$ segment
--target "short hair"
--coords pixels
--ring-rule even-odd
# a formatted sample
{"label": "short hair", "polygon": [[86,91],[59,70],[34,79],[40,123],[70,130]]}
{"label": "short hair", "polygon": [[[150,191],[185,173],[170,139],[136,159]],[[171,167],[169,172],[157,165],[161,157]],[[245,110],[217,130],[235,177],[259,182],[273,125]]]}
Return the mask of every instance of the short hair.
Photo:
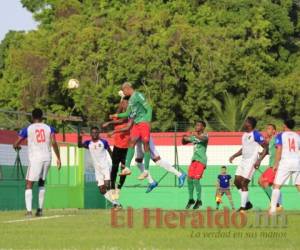
{"label": "short hair", "polygon": [[94,130],[98,130],[99,132],[99,128],[96,126],[92,126],[94,127],[91,127],[90,131]]}
{"label": "short hair", "polygon": [[126,96],[122,98],[124,99],[122,100],[124,100],[128,101],[130,98],[130,96]]}
{"label": "short hair", "polygon": [[284,122],[285,126],[289,128],[289,129],[293,129],[295,126],[296,125],[295,120],[291,119],[285,119]]}
{"label": "short hair", "polygon": [[249,117],[248,116],[246,120],[251,124],[252,128],[255,128],[257,123],[257,121],[254,117],[250,116]]}
{"label": "short hair", "polygon": [[124,82],[122,85],[122,90],[124,87],[128,87],[132,88],[132,84],[129,82]]}
{"label": "short hair", "polygon": [[276,129],[276,125],[271,123],[267,124],[267,126],[271,126],[275,131]]}
{"label": "short hair", "polygon": [[204,126],[202,127],[206,127],[206,122],[202,120],[201,120],[196,123],[200,123]]}
{"label": "short hair", "polygon": [[43,117],[43,111],[39,108],[35,108],[32,112],[32,118],[35,119],[42,119]]}
{"label": "short hair", "polygon": [[228,168],[224,165],[220,167],[222,168],[220,169],[226,169]]}

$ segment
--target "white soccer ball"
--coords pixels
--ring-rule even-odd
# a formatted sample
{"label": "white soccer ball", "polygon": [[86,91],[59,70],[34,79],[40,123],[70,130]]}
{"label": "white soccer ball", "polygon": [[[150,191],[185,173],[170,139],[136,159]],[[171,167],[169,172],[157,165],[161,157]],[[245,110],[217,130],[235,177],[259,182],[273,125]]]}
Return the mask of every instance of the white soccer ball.
{"label": "white soccer ball", "polygon": [[70,79],[68,82],[68,89],[75,89],[79,87],[79,81],[76,79]]}

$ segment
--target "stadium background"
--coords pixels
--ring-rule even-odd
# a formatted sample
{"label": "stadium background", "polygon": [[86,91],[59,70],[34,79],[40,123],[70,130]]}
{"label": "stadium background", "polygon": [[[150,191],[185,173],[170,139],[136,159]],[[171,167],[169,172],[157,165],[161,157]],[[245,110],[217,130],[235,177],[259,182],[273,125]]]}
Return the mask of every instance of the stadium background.
{"label": "stadium background", "polygon": [[[59,173],[55,167],[55,157],[53,157],[52,166],[48,175],[45,208],[105,208],[110,206],[99,193],[95,182],[95,178],[88,151],[84,149],[77,149],[77,137],[76,133],[57,134],[60,147],[63,167]],[[120,201],[124,207],[130,206],[134,208],[141,208],[145,207],[152,208],[158,207],[166,209],[183,209],[188,198],[188,194],[186,186],[180,189],[177,186],[177,178],[171,174],[165,175],[165,170],[153,164],[150,169],[153,176],[156,180],[160,180],[159,187],[149,194],[145,194],[146,180],[141,182],[136,179],[139,173],[136,167],[132,167],[134,173],[127,178],[124,188],[122,189]],[[12,144],[17,137],[17,131],[1,130],[0,135],[0,209],[24,209],[24,178],[22,172],[26,175],[27,157],[27,146],[23,145],[20,155],[22,167],[18,167],[15,162],[17,154],[12,148]],[[208,161],[208,166],[201,182],[203,186],[202,193],[203,207],[215,207],[215,188],[217,176],[219,174],[221,165],[227,165],[229,173],[234,176],[236,165],[230,165],[228,161],[229,157],[240,148],[241,132],[209,132]],[[181,138],[184,132],[168,132],[166,133],[152,133],[153,137],[161,157],[169,161],[186,172],[194,147],[190,145],[185,146],[181,145]],[[256,209],[267,209],[269,205],[265,192],[256,184],[260,174],[265,168],[268,161],[268,156],[262,163],[262,167],[255,174],[250,186],[250,198]],[[299,210],[300,206],[294,201],[298,195],[296,189],[287,182],[283,192],[284,206],[286,210]],[[239,197],[237,192],[234,188],[232,191],[235,205],[239,207]],[[102,137],[108,139],[112,146],[114,141],[102,133]],[[223,205],[229,206],[227,198],[223,198]],[[238,164],[239,158],[233,163]],[[35,199],[34,206],[38,205]]]}

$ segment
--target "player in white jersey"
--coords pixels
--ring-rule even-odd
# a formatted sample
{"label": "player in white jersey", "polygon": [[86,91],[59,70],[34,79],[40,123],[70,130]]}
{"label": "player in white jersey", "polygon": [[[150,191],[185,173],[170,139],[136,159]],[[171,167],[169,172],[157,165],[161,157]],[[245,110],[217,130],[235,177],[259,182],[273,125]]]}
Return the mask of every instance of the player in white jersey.
{"label": "player in white jersey", "polygon": [[[151,158],[155,163],[158,166],[160,166],[170,173],[172,173],[178,177],[178,186],[181,187],[183,186],[186,178],[186,174],[180,172],[173,166],[167,161],[161,158],[157,150],[156,150],[154,142],[152,137],[150,136],[149,144],[150,150]],[[150,172],[149,170],[147,176],[144,175],[145,167],[143,163],[144,153],[142,140],[138,140],[136,144],[136,159],[135,159],[137,167],[139,168],[142,174],[138,177],[139,180],[143,180],[146,177],[149,183],[149,184],[146,191],[146,193],[152,192],[151,191],[158,186],[158,184],[151,176]],[[124,132],[130,130],[133,124],[133,120],[131,119],[130,119],[126,127],[119,129],[113,131],[109,133],[110,136],[116,133]]]}
{"label": "player in white jersey", "polygon": [[21,142],[27,139],[28,145],[28,156],[29,164],[27,170],[26,178],[25,201],[27,212],[26,216],[32,216],[32,189],[34,182],[38,182],[39,189],[38,202],[39,200],[38,208],[36,212],[36,216],[42,216],[42,210],[44,201],[45,189],[44,185],[45,181],[51,162],[52,153],[51,148],[51,143],[57,158],[57,166],[59,170],[61,166],[60,154],[55,137],[55,132],[53,128],[46,124],[42,122],[43,117],[43,113],[41,109],[34,109],[32,112],[32,117],[33,123],[27,127],[22,129],[19,134],[19,138],[17,140],[14,144],[14,149],[20,149]]}
{"label": "player in white jersey", "polygon": [[78,147],[82,147],[89,150],[93,165],[95,171],[95,175],[98,187],[100,192],[106,199],[112,203],[114,207],[119,207],[120,205],[119,203],[111,198],[110,187],[110,178],[111,164],[108,159],[108,153],[112,158],[112,152],[109,145],[107,141],[99,137],[100,132],[98,127],[92,127],[90,132],[91,140],[87,140],[82,143],[82,137],[80,134],[78,137]]}
{"label": "player in white jersey", "polygon": [[234,183],[240,193],[241,197],[241,206],[239,210],[241,212],[245,210],[251,209],[253,207],[251,203],[248,199],[248,185],[251,180],[256,168],[259,166],[262,159],[259,156],[259,151],[261,146],[263,146],[265,152],[267,149],[266,145],[264,141],[264,137],[255,129],[257,123],[256,119],[252,117],[248,117],[245,122],[244,125],[245,132],[242,137],[242,148],[236,153],[230,157],[229,162],[232,163],[235,158],[242,155],[242,160],[238,166],[236,171]]}
{"label": "player in white jersey", "polygon": [[294,184],[300,193],[300,136],[296,132],[292,131],[295,126],[295,120],[289,119],[284,121],[283,132],[277,135],[275,140],[276,148],[276,154],[274,168],[275,173],[276,171],[275,179],[273,184],[273,188],[271,200],[271,207],[269,212],[271,215],[276,213],[276,206],[278,202],[280,194],[280,189],[283,184],[292,176]]}

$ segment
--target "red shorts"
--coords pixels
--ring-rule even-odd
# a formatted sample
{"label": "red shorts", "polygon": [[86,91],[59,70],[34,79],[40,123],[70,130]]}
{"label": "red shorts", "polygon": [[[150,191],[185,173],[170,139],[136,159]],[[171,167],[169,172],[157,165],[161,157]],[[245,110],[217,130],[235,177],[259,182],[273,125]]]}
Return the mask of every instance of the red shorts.
{"label": "red shorts", "polygon": [[150,127],[149,123],[145,122],[140,122],[142,123],[134,124],[130,132],[130,137],[136,139],[140,139],[144,142],[149,142],[150,138]]}
{"label": "red shorts", "polygon": [[197,161],[193,161],[189,167],[188,172],[188,176],[193,179],[198,179],[202,178],[203,173],[206,167],[203,163]]}
{"label": "red shorts", "polygon": [[262,174],[260,178],[265,182],[269,183],[271,186],[273,183],[275,178],[275,174],[276,174],[274,170],[272,170],[274,169],[270,167],[266,169]]}

